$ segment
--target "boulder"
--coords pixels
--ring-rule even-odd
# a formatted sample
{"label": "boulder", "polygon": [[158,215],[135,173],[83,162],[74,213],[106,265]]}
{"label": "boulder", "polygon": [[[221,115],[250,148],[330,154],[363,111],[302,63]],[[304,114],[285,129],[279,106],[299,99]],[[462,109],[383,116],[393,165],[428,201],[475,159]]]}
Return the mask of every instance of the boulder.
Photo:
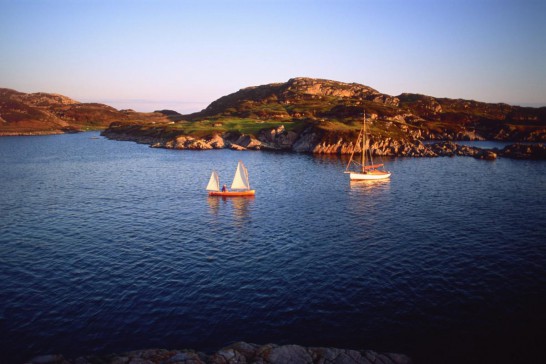
{"label": "boulder", "polygon": [[495,151],[487,150],[483,150],[479,152],[478,152],[475,157],[481,159],[489,160],[493,160],[497,159],[497,153],[493,152]]}
{"label": "boulder", "polygon": [[546,159],[546,144],[515,144],[509,145],[504,148],[499,152],[500,156],[508,158],[523,159],[538,159],[542,160]]}
{"label": "boulder", "polygon": [[115,354],[79,357],[73,360],[67,360],[61,355],[44,355],[35,357],[26,363],[31,364],[89,364],[93,363],[112,364],[152,364],[156,363],[173,364],[244,364],[248,363],[275,364],[327,364],[370,364],[374,363],[391,364],[409,364],[413,361],[404,354],[382,353],[368,350],[364,351],[345,349],[318,347],[305,347],[297,345],[280,345],[270,344],[260,345],[238,342],[221,349],[209,355],[191,350],[176,350],[154,349],[133,351],[121,354]]}

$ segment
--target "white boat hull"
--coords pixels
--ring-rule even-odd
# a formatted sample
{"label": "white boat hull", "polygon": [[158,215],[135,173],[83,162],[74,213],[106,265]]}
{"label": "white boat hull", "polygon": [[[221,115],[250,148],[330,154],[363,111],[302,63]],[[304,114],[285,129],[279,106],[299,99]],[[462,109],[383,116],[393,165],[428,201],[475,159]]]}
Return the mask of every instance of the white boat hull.
{"label": "white boat hull", "polygon": [[372,180],[385,179],[390,177],[392,173],[385,171],[372,171],[374,172],[362,173],[350,172],[350,180]]}

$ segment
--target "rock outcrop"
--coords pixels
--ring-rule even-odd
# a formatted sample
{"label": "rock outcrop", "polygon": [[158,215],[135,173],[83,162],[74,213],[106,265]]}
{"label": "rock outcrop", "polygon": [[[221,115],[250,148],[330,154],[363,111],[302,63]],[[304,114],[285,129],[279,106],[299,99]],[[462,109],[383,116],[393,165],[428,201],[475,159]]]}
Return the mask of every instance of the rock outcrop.
{"label": "rock outcrop", "polygon": [[[388,106],[398,106],[399,102],[398,98],[383,94],[370,87],[355,83],[346,83],[328,80],[307,78],[300,77],[291,79],[284,83],[276,83],[245,88],[212,102],[207,108],[200,112],[185,116],[194,120],[217,115],[274,119],[285,119],[326,116],[330,114],[356,115],[359,111],[349,107],[355,101],[368,101]],[[329,105],[331,108],[325,109],[325,105]],[[330,110],[336,105],[338,109]],[[347,103],[338,101],[350,101]]]}
{"label": "rock outcrop", "polygon": [[135,351],[121,354],[113,354],[101,356],[85,356],[70,360],[66,359],[61,355],[45,355],[36,357],[30,360],[28,364],[92,364],[96,363],[109,364],[131,363],[146,364],[233,364],[237,363],[242,364],[248,363],[265,364],[311,364],[315,363],[334,364],[407,364],[412,362],[408,356],[402,354],[386,353],[378,353],[370,350],[362,351],[332,348],[306,347],[295,345],[276,345],[272,344],[260,345],[238,342],[209,355],[191,350],[175,350],[155,349]]}
{"label": "rock outcrop", "polygon": [[508,146],[496,152],[503,157],[509,158],[520,159],[538,159],[542,160],[546,159],[546,144],[513,144]]}
{"label": "rock outcrop", "polygon": [[[288,131],[282,126],[260,132],[258,137],[251,135],[231,132],[222,134],[216,133],[208,137],[200,138],[184,135],[171,138],[164,136],[159,132],[147,130],[140,135],[135,129],[130,133],[126,133],[122,125],[119,130],[113,126],[102,133],[106,137],[118,140],[128,140],[148,144],[152,147],[174,149],[203,150],[229,148],[235,150],[265,150],[320,154],[343,154],[360,153],[361,149],[359,145],[355,145],[352,134],[329,133],[319,128],[309,127],[299,133]],[[390,138],[380,139],[371,138],[367,144],[375,156],[412,157],[437,157],[470,156],[478,159],[493,160],[498,157],[524,159],[546,159],[546,146],[542,144],[513,144],[501,150],[495,149],[490,150],[471,146],[462,145],[452,141],[444,141],[432,143],[424,143],[419,140],[398,140]]]}

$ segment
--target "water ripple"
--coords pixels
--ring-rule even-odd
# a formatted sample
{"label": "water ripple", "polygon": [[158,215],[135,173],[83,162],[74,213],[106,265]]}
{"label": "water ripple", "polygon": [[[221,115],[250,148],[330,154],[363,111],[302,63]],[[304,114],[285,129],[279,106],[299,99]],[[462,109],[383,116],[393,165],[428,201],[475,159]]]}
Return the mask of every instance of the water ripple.
{"label": "water ripple", "polygon": [[[448,340],[468,331],[480,335],[500,329],[522,333],[510,323],[534,319],[539,328],[546,329],[543,306],[546,302],[546,232],[542,220],[546,213],[546,165],[542,162],[500,160],[490,163],[467,158],[391,160],[393,179],[377,183],[348,183],[339,159],[297,155],[222,151],[200,152],[155,150],[136,144],[100,140],[100,145],[79,134],[42,139],[0,139],[0,152],[11,157],[3,159],[1,189],[12,192],[1,194],[0,241],[0,357],[23,361],[22,353],[64,352],[68,355],[94,351],[119,351],[153,346],[210,349],[238,340],[350,347],[409,352],[419,358],[422,349],[441,332]],[[254,199],[209,199],[204,192],[210,169],[218,169],[223,180],[231,177],[237,159],[244,159],[258,193]]]}

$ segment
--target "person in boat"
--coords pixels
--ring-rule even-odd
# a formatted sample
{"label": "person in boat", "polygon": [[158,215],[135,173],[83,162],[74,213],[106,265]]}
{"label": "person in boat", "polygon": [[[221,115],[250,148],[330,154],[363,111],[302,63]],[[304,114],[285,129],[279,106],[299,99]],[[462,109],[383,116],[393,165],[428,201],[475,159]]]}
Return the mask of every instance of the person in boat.
{"label": "person in boat", "polygon": [[225,184],[222,186],[222,187],[221,191],[224,192],[228,191],[227,190],[227,188]]}

